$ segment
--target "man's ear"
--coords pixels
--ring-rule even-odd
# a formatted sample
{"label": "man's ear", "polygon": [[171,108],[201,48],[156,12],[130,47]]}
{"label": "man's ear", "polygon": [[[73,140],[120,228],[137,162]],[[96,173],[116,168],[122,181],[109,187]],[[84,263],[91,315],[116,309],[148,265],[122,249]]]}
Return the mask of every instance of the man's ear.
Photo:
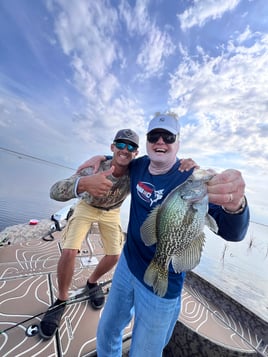
{"label": "man's ear", "polygon": [[138,150],[134,152],[135,158],[139,153],[139,151]]}
{"label": "man's ear", "polygon": [[110,147],[111,151],[114,152],[115,145],[112,143]]}

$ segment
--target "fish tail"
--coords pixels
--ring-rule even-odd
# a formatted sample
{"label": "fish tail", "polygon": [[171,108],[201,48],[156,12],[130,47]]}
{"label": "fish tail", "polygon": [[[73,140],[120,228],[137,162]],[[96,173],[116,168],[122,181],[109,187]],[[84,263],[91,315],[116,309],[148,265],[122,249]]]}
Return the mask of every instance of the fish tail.
{"label": "fish tail", "polygon": [[152,261],[146,270],[144,276],[144,281],[147,285],[152,286],[155,293],[161,297],[162,297],[166,294],[168,285],[168,277],[167,270],[164,268],[158,265],[156,261],[152,260]]}

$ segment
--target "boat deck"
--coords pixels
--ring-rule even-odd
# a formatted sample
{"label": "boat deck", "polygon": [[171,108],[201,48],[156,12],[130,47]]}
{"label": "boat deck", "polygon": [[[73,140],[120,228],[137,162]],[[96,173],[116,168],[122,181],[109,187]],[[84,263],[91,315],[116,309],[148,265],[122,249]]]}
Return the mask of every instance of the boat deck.
{"label": "boat deck", "polygon": [[[196,356],[201,357],[212,356],[226,357],[253,356],[268,356],[268,323],[264,321],[253,313],[196,274],[189,272],[187,275],[182,296],[182,309],[170,342],[166,349],[167,357],[173,357]],[[182,351],[175,354],[174,351]]]}
{"label": "boat deck", "polygon": [[[2,357],[27,356],[66,356],[71,357],[96,355],[96,330],[101,310],[93,310],[87,300],[78,302],[73,301],[66,308],[61,325],[55,337],[48,341],[41,339],[38,333],[38,328],[42,315],[56,298],[57,287],[56,272],[57,263],[61,253],[61,244],[60,239],[62,232],[53,232],[54,240],[45,241],[41,238],[48,230],[51,221],[43,221],[36,226],[20,225],[0,234],[0,295],[1,306],[0,313],[0,348]],[[187,274],[182,297],[182,310],[169,345],[165,349],[163,356],[167,357],[218,356],[268,356],[268,332],[267,323],[231,299],[226,295],[192,272]],[[75,272],[70,292],[70,298],[82,292],[85,286],[87,278],[103,255],[102,245],[97,226],[94,225],[83,244],[81,251],[77,256]],[[131,336],[132,324],[125,329],[124,357],[126,356]],[[112,277],[113,271],[103,277],[103,281],[109,281]],[[109,283],[104,289],[109,294]]]}
{"label": "boat deck", "polygon": [[[96,356],[96,327],[102,310],[93,310],[88,300],[79,302],[72,301],[66,308],[61,325],[55,337],[48,341],[41,339],[38,333],[39,325],[43,314],[56,298],[57,286],[56,271],[57,263],[61,253],[60,232],[53,232],[54,241],[45,241],[41,239],[30,239],[25,237],[22,231],[20,239],[12,240],[11,244],[0,247],[0,299],[1,303],[0,318],[0,331],[8,330],[0,335],[0,344],[1,356],[87,356]],[[99,234],[90,233],[84,242],[80,253],[77,257],[74,277],[70,291],[70,299],[83,291],[88,277],[103,255],[103,251]],[[124,337],[126,341],[131,335],[131,326],[126,328]],[[103,277],[103,281],[109,281],[112,277],[112,272]],[[38,227],[26,227],[34,232]],[[108,294],[109,284],[103,288]]]}

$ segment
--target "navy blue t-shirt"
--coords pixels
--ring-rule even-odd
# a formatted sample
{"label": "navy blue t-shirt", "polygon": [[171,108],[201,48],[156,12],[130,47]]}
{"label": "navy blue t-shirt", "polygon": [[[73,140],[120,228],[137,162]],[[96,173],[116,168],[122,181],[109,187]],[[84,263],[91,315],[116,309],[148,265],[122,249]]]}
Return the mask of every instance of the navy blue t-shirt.
{"label": "navy blue t-shirt", "polygon": [[[140,281],[149,289],[153,292],[153,288],[149,287],[143,280],[144,274],[154,255],[155,251],[155,245],[150,246],[146,246],[141,238],[140,232],[140,228],[152,209],[163,201],[170,191],[185,181],[191,174],[193,170],[186,172],[179,172],[178,168],[180,164],[178,160],[169,171],[168,173],[161,175],[154,175],[150,174],[148,168],[150,160],[147,155],[132,161],[130,167],[131,194],[130,217],[127,234],[127,239],[124,248],[124,253],[130,270],[136,277]],[[220,206],[210,205],[209,212],[215,219],[219,227],[219,234],[226,240],[238,241],[242,239],[246,233],[249,219],[248,208],[242,214],[234,215],[227,214]],[[171,263],[169,269],[168,289],[165,298],[174,298],[180,295],[182,289],[185,273],[178,274],[174,272]]]}

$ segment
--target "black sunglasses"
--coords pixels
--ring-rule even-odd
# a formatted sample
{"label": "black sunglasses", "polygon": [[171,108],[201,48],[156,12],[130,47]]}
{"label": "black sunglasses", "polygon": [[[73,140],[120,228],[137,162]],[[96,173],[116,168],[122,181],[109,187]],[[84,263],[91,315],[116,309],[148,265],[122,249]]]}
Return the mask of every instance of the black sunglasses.
{"label": "black sunglasses", "polygon": [[147,139],[149,143],[156,143],[159,139],[161,136],[163,140],[166,144],[171,144],[175,142],[176,140],[177,135],[171,133],[165,132],[151,132],[147,134]]}
{"label": "black sunglasses", "polygon": [[114,145],[115,145],[117,149],[122,150],[124,150],[127,146],[127,150],[130,152],[134,152],[137,151],[137,147],[130,144],[129,144],[122,142],[115,142]]}

